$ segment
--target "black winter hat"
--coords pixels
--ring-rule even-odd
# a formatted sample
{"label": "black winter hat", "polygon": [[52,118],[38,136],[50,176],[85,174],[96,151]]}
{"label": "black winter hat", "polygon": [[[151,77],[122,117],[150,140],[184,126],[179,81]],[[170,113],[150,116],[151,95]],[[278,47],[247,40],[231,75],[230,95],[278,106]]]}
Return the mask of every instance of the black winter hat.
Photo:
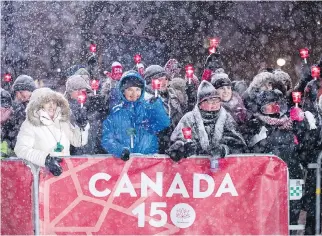
{"label": "black winter hat", "polygon": [[136,71],[132,70],[125,72],[122,77],[120,83],[120,89],[122,93],[128,88],[131,87],[138,87],[142,89],[144,88],[144,82],[141,76]]}
{"label": "black winter hat", "polygon": [[223,68],[223,64],[221,58],[221,56],[219,52],[215,52],[217,53],[213,53],[208,56],[205,61],[204,67],[205,69],[209,69],[213,71],[214,71],[220,68]]}
{"label": "black winter hat", "polygon": [[8,108],[12,106],[12,100],[11,96],[9,92],[2,88],[0,88],[1,92],[1,107],[3,107]]}
{"label": "black winter hat", "polygon": [[208,99],[215,98],[220,98],[219,94],[212,84],[205,80],[203,80],[199,86],[198,88],[197,97],[197,104],[199,104],[204,101]]}
{"label": "black winter hat", "polygon": [[144,79],[145,79],[147,84],[150,84],[152,81],[152,79],[159,78],[165,76],[168,78],[169,78],[169,76],[163,67],[162,67],[158,65],[151,65],[145,69],[144,75]]}
{"label": "black winter hat", "polygon": [[13,92],[20,91],[28,91],[32,92],[36,89],[36,85],[32,77],[31,77],[27,75],[21,75],[17,77],[12,86],[12,88]]}
{"label": "black winter hat", "polygon": [[219,69],[218,69],[212,74],[211,78],[211,82],[213,86],[217,89],[224,86],[231,86],[232,84],[232,83],[228,76],[224,71],[225,70],[221,68]]}

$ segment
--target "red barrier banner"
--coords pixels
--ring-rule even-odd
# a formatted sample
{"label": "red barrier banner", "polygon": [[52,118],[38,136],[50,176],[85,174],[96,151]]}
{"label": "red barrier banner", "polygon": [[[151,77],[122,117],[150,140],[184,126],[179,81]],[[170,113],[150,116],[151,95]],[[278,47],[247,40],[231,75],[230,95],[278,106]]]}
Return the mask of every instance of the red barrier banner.
{"label": "red barrier banner", "polygon": [[91,234],[96,235],[119,234],[123,235],[180,234],[196,235],[233,234],[261,235],[268,234],[288,235],[288,205],[287,182],[288,174],[286,164],[278,158],[273,156],[261,156],[235,157],[220,159],[219,165],[220,171],[210,172],[210,161],[206,158],[187,158],[176,164],[169,158],[144,158],[140,157],[132,157],[127,162],[111,157],[103,158],[65,158],[63,164],[64,173],[57,178],[48,173],[41,172],[40,179],[40,202],[41,234]]}
{"label": "red barrier banner", "polygon": [[20,160],[2,160],[1,163],[1,235],[33,235],[34,233],[33,223],[32,202],[32,188],[33,178],[31,170]]}

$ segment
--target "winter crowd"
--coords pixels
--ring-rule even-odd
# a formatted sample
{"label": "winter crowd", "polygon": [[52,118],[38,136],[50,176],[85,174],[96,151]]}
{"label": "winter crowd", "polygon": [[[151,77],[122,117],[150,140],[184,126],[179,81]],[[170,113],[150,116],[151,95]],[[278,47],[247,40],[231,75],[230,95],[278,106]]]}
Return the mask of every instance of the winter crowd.
{"label": "winter crowd", "polygon": [[[215,159],[224,157],[230,154],[259,153],[276,155],[288,164],[290,179],[303,179],[306,172],[306,193],[301,202],[291,201],[291,213],[290,224],[297,224],[298,216],[301,209],[308,211],[306,234],[314,234],[315,170],[306,170],[308,163],[314,163],[321,149],[322,133],[322,86],[320,78],[312,78],[310,65],[303,63],[300,77],[294,87],[288,73],[280,69],[266,68],[261,69],[248,86],[245,81],[232,81],[224,67],[219,53],[213,53],[205,59],[204,72],[200,80],[194,75],[188,79],[182,75],[182,68],[177,60],[171,58],[165,66],[151,65],[144,69],[140,63],[132,70],[124,72],[121,63],[113,62],[110,72],[99,73],[96,55],[91,56],[86,65],[74,65],[66,71],[66,87],[64,95],[49,88],[37,88],[33,79],[27,75],[21,75],[16,78],[9,91],[1,88],[1,158],[15,155],[47,169],[56,176],[62,173],[60,156],[78,155],[111,154],[127,162],[131,153],[152,154],[168,154],[173,161],[178,162],[185,158],[196,155],[208,155]],[[98,86],[93,89],[92,79],[98,80]],[[322,67],[322,57],[317,66]]]}

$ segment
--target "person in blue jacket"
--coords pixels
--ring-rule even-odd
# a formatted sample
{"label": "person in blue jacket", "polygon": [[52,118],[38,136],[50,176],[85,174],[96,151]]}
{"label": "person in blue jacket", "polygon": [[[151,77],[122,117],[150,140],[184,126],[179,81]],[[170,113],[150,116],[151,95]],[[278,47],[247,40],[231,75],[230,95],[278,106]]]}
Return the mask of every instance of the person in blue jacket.
{"label": "person in blue jacket", "polygon": [[151,154],[158,152],[158,144],[157,133],[168,127],[170,124],[170,120],[159,97],[150,99],[149,101],[144,100],[145,82],[139,73],[133,71],[129,71],[122,76],[119,85],[119,89],[121,93],[121,98],[122,102],[118,105],[114,107],[111,113],[103,123],[102,141],[101,143],[103,148],[109,153],[125,161],[129,159],[131,153]]}

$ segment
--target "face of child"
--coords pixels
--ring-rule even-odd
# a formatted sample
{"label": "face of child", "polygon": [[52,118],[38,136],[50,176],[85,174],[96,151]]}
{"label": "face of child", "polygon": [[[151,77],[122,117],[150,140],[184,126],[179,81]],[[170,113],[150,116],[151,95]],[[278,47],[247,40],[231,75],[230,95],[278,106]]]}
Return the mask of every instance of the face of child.
{"label": "face of child", "polygon": [[124,90],[124,95],[126,99],[127,100],[131,102],[135,102],[136,101],[140,98],[142,91],[142,89],[138,87],[130,87]]}

